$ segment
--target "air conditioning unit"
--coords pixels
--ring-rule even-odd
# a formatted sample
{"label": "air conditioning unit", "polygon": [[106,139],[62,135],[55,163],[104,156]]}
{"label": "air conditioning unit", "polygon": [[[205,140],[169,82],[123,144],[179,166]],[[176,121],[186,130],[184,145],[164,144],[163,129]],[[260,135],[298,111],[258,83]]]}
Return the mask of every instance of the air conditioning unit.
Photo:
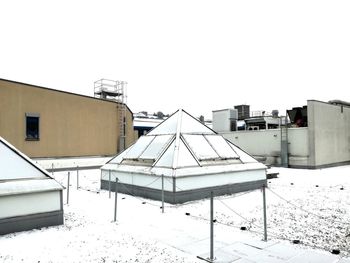
{"label": "air conditioning unit", "polygon": [[249,125],[248,130],[259,130],[259,126],[250,126]]}

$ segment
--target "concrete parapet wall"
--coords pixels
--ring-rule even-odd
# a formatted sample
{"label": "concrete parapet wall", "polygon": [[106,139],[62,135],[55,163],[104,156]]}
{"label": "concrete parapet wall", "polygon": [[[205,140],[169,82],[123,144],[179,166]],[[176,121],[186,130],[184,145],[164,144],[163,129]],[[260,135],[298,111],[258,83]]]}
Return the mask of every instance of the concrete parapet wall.
{"label": "concrete parapet wall", "polygon": [[[258,160],[268,165],[281,165],[281,160],[280,156],[281,152],[281,133],[280,129],[272,129],[268,130],[248,131],[240,131],[225,133],[219,133],[227,139],[244,150]],[[309,151],[308,132],[308,128],[288,128],[288,143],[289,161],[291,165],[298,166],[304,166],[309,164]]]}

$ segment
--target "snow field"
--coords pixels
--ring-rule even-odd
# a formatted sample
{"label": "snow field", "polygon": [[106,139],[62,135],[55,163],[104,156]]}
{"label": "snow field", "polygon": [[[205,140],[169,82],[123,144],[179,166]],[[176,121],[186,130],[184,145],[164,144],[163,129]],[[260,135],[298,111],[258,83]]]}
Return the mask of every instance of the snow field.
{"label": "snow field", "polygon": [[[64,205],[65,217],[65,225],[11,234],[0,237],[0,261],[7,262],[202,262],[195,257],[204,250],[209,250],[208,242],[209,232],[209,200],[199,200],[180,205],[165,205],[165,214],[161,213],[160,202],[118,193],[117,222],[113,222],[114,208],[114,193],[109,197],[108,191],[100,190],[100,170],[80,170],[79,175],[79,190],[76,189],[76,171],[71,171],[69,203]],[[268,242],[290,243],[294,240],[300,240],[300,245],[292,245],[297,249],[306,249],[315,248],[326,255],[333,249],[340,249],[340,258],[349,256],[350,252],[348,227],[350,207],[350,166],[315,170],[272,168],[279,173],[279,178],[268,180],[267,199]],[[215,247],[219,248],[239,240],[261,240],[263,236],[263,203],[261,190],[228,196],[216,197],[214,202],[215,230]],[[53,177],[67,187],[67,172],[56,172]],[[66,189],[63,198],[66,204]],[[248,231],[240,230],[244,226]]]}

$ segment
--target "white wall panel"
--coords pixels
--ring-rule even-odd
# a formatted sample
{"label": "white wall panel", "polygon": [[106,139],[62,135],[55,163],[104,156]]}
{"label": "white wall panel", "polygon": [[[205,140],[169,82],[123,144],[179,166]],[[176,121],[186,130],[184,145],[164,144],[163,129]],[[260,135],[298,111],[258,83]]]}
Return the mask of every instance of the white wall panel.
{"label": "white wall panel", "polygon": [[5,218],[33,214],[47,212],[57,211],[61,209],[60,191],[56,191],[52,192],[45,192],[19,195],[5,196],[0,197],[0,218]]}
{"label": "white wall panel", "polygon": [[[144,187],[161,190],[162,188],[162,182],[161,175],[149,175],[130,173],[111,171],[111,182],[115,182],[116,177],[118,177],[119,183],[123,183],[133,185]],[[170,177],[164,176],[164,190],[167,191],[172,191],[173,189],[172,178]],[[102,179],[108,181],[109,179],[109,171],[105,170],[102,170]]]}
{"label": "white wall panel", "polygon": [[176,191],[196,189],[223,185],[239,183],[251,182],[266,179],[266,174],[265,170],[252,170],[254,171],[249,171],[233,172],[227,173],[206,175],[186,177],[180,177],[176,179]]}

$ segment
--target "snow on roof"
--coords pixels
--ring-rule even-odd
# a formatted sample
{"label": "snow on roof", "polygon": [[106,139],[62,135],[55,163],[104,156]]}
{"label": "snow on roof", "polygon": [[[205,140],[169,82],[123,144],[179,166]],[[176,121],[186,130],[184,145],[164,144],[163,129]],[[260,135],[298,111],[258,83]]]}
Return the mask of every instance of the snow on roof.
{"label": "snow on roof", "polygon": [[133,122],[135,128],[136,127],[148,127],[152,128],[155,127],[160,124],[163,120],[159,119],[151,119],[139,118],[135,118]]}
{"label": "snow on roof", "polygon": [[58,190],[62,190],[63,188],[60,184],[53,179],[48,178],[44,179],[37,179],[27,180],[29,179],[21,180],[16,180],[6,181],[0,182],[0,196],[1,196],[30,193],[39,192],[53,191]]}
{"label": "snow on roof", "polygon": [[[209,170],[218,171],[217,167],[215,169],[211,168],[201,169],[204,167],[223,166],[229,166],[233,169],[244,170],[244,168],[238,168],[238,165],[243,165],[247,163],[254,163],[254,165],[246,166],[252,169],[263,169],[267,168],[239,148],[222,137],[193,117],[185,111],[180,109],[144,136],[140,137],[136,143],[114,158],[109,161],[102,169],[110,169],[117,164],[119,169],[125,171],[134,172],[151,173],[157,171],[157,168],[162,168],[174,170],[188,168],[192,168],[190,174],[194,173],[198,174],[200,170],[209,172]],[[221,171],[227,171],[226,168]]]}

